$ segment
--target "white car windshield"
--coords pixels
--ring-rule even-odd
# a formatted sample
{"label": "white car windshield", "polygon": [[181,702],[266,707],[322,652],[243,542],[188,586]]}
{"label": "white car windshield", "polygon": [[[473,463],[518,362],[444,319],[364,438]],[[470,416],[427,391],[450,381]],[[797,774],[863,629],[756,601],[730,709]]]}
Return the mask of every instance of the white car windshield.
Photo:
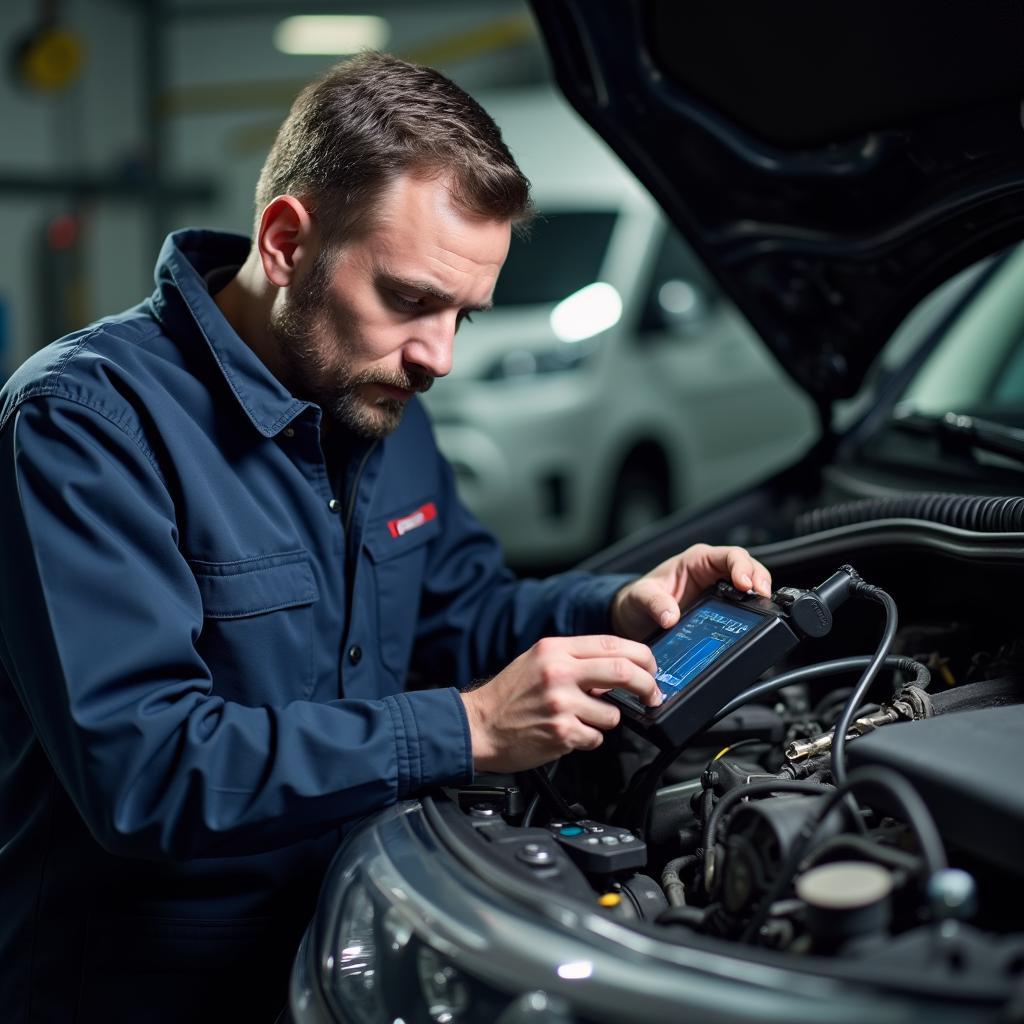
{"label": "white car windshield", "polygon": [[499,278],[494,295],[495,307],[554,304],[598,279],[617,215],[612,210],[575,210],[538,215],[530,227],[527,239],[513,236],[508,258]]}

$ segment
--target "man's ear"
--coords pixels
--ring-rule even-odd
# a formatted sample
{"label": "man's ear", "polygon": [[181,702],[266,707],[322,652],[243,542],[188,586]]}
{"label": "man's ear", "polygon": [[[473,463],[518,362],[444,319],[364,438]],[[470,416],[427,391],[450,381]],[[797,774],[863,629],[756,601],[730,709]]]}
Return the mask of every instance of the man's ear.
{"label": "man's ear", "polygon": [[308,259],[313,249],[314,226],[311,216],[301,201],[289,194],[275,197],[262,212],[257,242],[260,258],[267,279],[276,287],[285,287],[293,283],[297,267]]}

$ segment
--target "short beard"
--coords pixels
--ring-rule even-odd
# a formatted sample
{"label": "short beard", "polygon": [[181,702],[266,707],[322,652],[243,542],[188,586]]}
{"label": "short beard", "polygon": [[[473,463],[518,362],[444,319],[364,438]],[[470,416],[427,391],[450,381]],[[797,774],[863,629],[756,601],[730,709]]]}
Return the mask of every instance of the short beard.
{"label": "short beard", "polygon": [[[431,386],[434,378],[422,372],[388,373],[381,370],[354,372],[346,356],[358,334],[357,325],[347,311],[332,309],[329,303],[329,281],[337,263],[337,252],[325,247],[319,254],[307,277],[293,289],[284,305],[270,314],[269,330],[277,342],[282,364],[283,382],[296,397],[319,405],[330,422],[368,440],[382,438],[397,429],[407,404],[401,400],[380,398],[369,405],[358,391],[363,385],[378,384],[421,393]],[[328,337],[335,338],[340,357],[331,360],[322,340]]]}

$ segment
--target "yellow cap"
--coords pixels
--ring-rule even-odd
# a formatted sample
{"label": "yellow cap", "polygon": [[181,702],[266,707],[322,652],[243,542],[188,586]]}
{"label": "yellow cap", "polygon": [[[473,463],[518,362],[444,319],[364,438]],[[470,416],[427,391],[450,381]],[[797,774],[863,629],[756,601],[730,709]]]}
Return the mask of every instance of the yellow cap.
{"label": "yellow cap", "polygon": [[600,896],[598,900],[599,905],[606,908],[613,908],[619,906],[621,902],[621,895],[615,892],[608,892]]}

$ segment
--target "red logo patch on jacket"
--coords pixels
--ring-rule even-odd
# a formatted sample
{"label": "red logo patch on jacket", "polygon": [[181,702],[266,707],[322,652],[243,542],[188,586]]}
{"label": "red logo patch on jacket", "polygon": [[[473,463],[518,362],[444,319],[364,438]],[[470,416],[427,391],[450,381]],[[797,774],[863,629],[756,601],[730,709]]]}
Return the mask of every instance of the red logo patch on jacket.
{"label": "red logo patch on jacket", "polygon": [[428,502],[406,516],[388,521],[388,528],[392,537],[398,538],[436,518],[437,514],[436,505],[432,502]]}

